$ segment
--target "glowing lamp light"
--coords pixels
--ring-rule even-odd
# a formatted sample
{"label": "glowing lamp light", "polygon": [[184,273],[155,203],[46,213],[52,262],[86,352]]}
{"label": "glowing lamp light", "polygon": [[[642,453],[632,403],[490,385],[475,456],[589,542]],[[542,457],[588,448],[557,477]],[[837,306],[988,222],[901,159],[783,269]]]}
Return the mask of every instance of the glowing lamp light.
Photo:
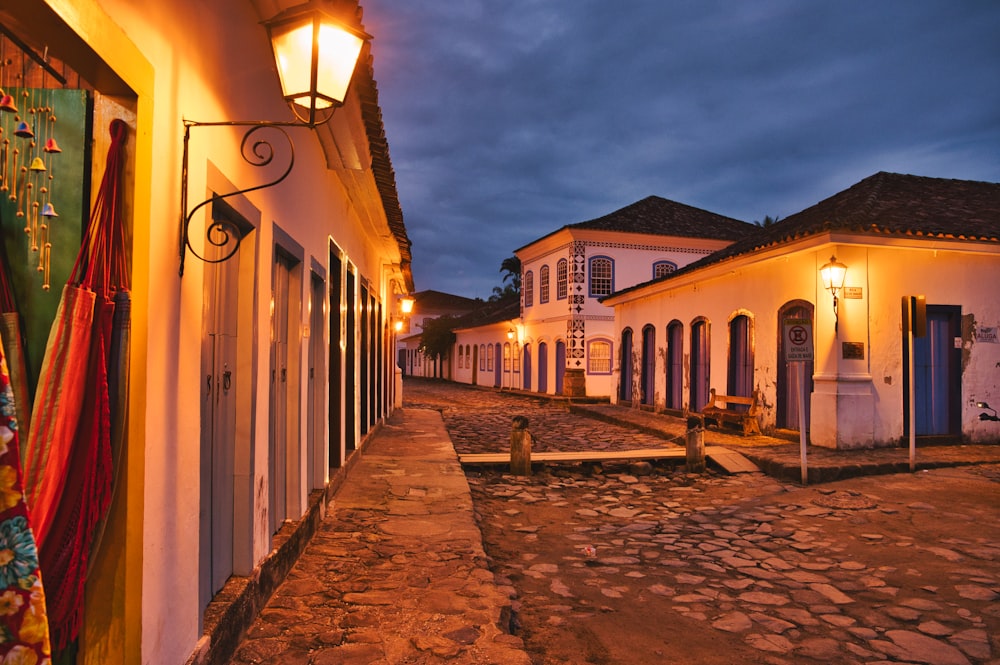
{"label": "glowing lamp light", "polygon": [[837,261],[835,256],[831,256],[830,261],[823,265],[820,269],[820,273],[826,290],[830,291],[833,297],[833,309],[835,317],[835,335],[838,331],[839,324],[838,301],[838,294],[843,288],[845,282],[847,269],[846,265]]}
{"label": "glowing lamp light", "polygon": [[320,124],[326,120],[325,115],[317,112],[337,107],[343,103],[364,43],[372,37],[357,28],[351,27],[328,11],[317,0],[281,13],[265,24],[270,37],[284,97],[299,120],[310,125]]}

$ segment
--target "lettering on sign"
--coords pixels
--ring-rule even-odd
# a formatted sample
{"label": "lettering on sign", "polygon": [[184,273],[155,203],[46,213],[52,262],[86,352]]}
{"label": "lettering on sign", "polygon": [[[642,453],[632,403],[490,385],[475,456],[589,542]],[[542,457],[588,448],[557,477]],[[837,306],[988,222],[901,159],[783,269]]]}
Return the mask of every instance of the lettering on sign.
{"label": "lettering on sign", "polygon": [[864,343],[860,342],[842,342],[842,357],[845,359],[852,359],[863,360],[865,356],[864,353]]}
{"label": "lettering on sign", "polygon": [[798,362],[813,361],[812,321],[810,319],[785,319],[783,323],[785,359],[786,362]]}
{"label": "lettering on sign", "polygon": [[843,292],[843,297],[846,299],[863,299],[863,287],[844,287]]}
{"label": "lettering on sign", "polygon": [[975,331],[975,338],[978,343],[987,343],[996,344],[1000,343],[1000,337],[998,337],[998,327],[976,326]]}

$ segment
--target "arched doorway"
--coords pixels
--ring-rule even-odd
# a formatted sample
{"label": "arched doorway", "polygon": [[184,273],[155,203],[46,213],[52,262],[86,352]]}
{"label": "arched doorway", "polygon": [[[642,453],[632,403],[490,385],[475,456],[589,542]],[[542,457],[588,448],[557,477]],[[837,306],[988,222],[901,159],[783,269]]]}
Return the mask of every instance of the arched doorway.
{"label": "arched doorway", "polygon": [[[799,380],[798,370],[793,364],[786,361],[784,323],[787,319],[800,319],[814,322],[814,306],[805,300],[795,300],[787,303],[779,309],[777,320],[778,341],[777,350],[778,355],[776,365],[778,369],[776,385],[777,394],[776,405],[776,424],[777,428],[800,431],[799,412],[799,402],[803,395],[803,387]],[[813,378],[814,366],[812,361],[806,361],[804,369],[805,385],[805,419],[807,432],[810,419],[810,400],[808,396],[813,392]]]}
{"label": "arched doorway", "polygon": [[666,408],[683,410],[683,377],[684,373],[683,362],[683,323],[673,320],[667,328],[666,395]]}
{"label": "arched doorway", "polygon": [[619,389],[619,401],[624,402],[631,402],[633,398],[633,371],[634,367],[633,358],[633,334],[631,328],[625,328],[622,332],[621,339]]}
{"label": "arched doorway", "polygon": [[564,377],[566,366],[566,350],[565,343],[561,340],[556,342],[555,357],[555,394],[562,395],[564,390]]}
{"label": "arched doorway", "polygon": [[754,387],[754,352],[752,334],[752,322],[749,316],[745,314],[740,314],[732,318],[729,325],[729,352],[727,374],[727,395],[751,397]]}
{"label": "arched doorway", "polygon": [[705,319],[699,319],[692,323],[691,332],[690,382],[689,391],[689,402],[691,410],[700,411],[707,404],[709,395],[710,367],[709,325]]}
{"label": "arched doorway", "polygon": [[641,384],[642,393],[641,398],[641,403],[647,405],[653,405],[655,400],[655,365],[656,361],[655,338],[655,328],[651,325],[645,325],[642,331],[642,351]]}
{"label": "arched doorway", "polygon": [[522,389],[530,391],[532,386],[532,367],[531,363],[532,359],[531,348],[530,344],[524,344],[522,349],[523,371],[522,376],[523,382]]}
{"label": "arched doorway", "polygon": [[540,342],[538,346],[538,393],[547,393],[547,351],[548,345],[544,342]]}

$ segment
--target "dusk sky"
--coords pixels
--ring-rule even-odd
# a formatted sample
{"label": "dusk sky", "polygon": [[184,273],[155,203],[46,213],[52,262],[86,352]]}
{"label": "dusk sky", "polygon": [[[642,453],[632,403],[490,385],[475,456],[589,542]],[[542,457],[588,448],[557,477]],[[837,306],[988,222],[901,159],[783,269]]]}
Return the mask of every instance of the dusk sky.
{"label": "dusk sky", "polygon": [[373,36],[375,78],[405,223],[413,246],[415,287],[486,299],[501,281],[500,263],[518,248],[562,226],[599,217],[653,194],[749,222],[793,214],[879,171],[1000,182],[1000,3],[996,0],[622,0],[362,0],[365,27]]}

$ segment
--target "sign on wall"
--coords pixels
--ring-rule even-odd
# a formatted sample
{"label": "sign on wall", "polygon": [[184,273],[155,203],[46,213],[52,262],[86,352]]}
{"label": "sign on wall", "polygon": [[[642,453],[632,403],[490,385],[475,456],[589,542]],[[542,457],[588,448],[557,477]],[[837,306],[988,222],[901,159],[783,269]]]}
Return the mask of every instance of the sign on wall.
{"label": "sign on wall", "polygon": [[785,319],[783,323],[785,362],[807,362],[813,360],[813,344],[812,323],[811,319]]}
{"label": "sign on wall", "polygon": [[998,335],[999,328],[995,326],[975,326],[975,338],[978,343],[989,343],[996,344],[1000,343],[1000,338]]}

